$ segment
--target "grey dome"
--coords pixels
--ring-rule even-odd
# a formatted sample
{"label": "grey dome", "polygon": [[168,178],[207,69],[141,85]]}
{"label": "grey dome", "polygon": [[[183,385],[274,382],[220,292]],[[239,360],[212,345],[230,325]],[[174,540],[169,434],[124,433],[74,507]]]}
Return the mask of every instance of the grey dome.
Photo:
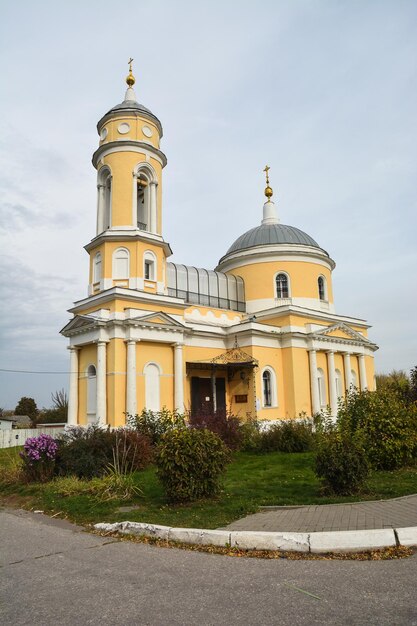
{"label": "grey dome", "polygon": [[153,115],[151,111],[143,105],[133,100],[126,100],[121,103],[116,105],[109,110],[107,114],[119,111],[132,110],[136,110],[147,113]]}
{"label": "grey dome", "polygon": [[101,126],[111,117],[116,113],[120,112],[122,113],[127,112],[131,112],[141,114],[149,119],[154,121],[159,129],[160,135],[162,138],[162,127],[161,123],[157,117],[147,108],[143,105],[139,103],[135,100],[128,99],[116,105],[109,110],[99,121],[97,125],[97,129],[100,130]]}
{"label": "grey dome", "polygon": [[320,248],[319,244],[311,237],[307,234],[299,229],[291,226],[277,223],[271,224],[264,224],[251,229],[239,237],[229,248],[225,256],[231,253],[241,250],[263,245],[286,244],[291,244],[308,246]]}

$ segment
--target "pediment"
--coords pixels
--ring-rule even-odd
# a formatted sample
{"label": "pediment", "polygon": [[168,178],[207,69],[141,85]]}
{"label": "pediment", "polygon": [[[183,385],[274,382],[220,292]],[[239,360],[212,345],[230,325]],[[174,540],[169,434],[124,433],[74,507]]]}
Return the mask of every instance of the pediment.
{"label": "pediment", "polygon": [[97,318],[86,315],[77,315],[71,320],[66,324],[60,332],[62,334],[65,336],[69,332],[86,330],[93,327],[97,324]]}
{"label": "pediment", "polygon": [[368,339],[358,332],[353,329],[344,322],[342,322],[329,326],[323,327],[322,329],[315,331],[314,336],[330,337],[337,339],[341,339],[363,343],[370,343]]}
{"label": "pediment", "polygon": [[130,323],[134,325],[148,326],[171,327],[184,328],[184,325],[179,322],[175,319],[169,315],[161,311],[159,312],[153,312],[149,314],[143,316],[139,316],[131,319]]}

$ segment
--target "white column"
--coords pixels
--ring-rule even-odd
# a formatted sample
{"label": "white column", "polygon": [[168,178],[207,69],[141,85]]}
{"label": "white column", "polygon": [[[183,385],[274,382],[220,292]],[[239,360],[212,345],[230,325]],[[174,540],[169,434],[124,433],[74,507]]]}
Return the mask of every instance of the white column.
{"label": "white column", "polygon": [[360,387],[363,392],[368,387],[367,383],[367,379],[365,361],[365,355],[361,354],[359,355],[358,356],[359,363],[360,381]]}
{"label": "white column", "polygon": [[157,182],[151,182],[150,185],[150,231],[153,233],[157,233]]}
{"label": "white column", "polygon": [[353,381],[352,380],[351,369],[350,354],[348,353],[344,353],[344,359],[345,381],[345,387],[348,392]]}
{"label": "white column", "polygon": [[67,421],[68,425],[77,425],[78,421],[78,349],[72,346],[69,347],[70,353],[70,379],[68,403],[68,414]]}
{"label": "white column", "polygon": [[107,407],[106,394],[106,351],[106,341],[97,341],[97,369],[96,373],[97,379],[97,391],[96,414],[96,418],[99,424],[103,426],[107,424],[106,405]]}
{"label": "white column", "polygon": [[317,365],[316,350],[309,350],[310,376],[311,395],[312,403],[312,414],[319,413],[321,409],[319,397],[318,376],[317,369]]}
{"label": "white column", "polygon": [[104,208],[104,184],[98,184],[97,187],[97,234],[100,234],[103,230],[103,222],[104,214],[103,216]]}
{"label": "white column", "polygon": [[184,412],[184,387],[183,364],[183,344],[177,343],[174,346],[174,389],[175,409],[180,412]]}
{"label": "white column", "polygon": [[137,387],[136,364],[136,340],[127,340],[127,353],[126,376],[126,412],[130,415],[134,416],[137,412]]}
{"label": "white column", "polygon": [[332,418],[336,418],[337,414],[337,400],[336,379],[334,353],[333,351],[328,351],[327,354],[328,374],[329,378],[329,395],[331,411]]}
{"label": "white column", "polygon": [[132,203],[132,224],[136,229],[138,220],[137,215],[137,173],[133,171],[133,182]]}

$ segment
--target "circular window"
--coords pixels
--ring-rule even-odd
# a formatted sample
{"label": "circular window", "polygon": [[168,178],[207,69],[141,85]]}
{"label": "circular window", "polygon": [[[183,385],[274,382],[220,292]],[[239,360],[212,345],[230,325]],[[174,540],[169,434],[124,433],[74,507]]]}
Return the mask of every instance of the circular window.
{"label": "circular window", "polygon": [[120,134],[124,134],[128,133],[130,129],[130,125],[127,123],[121,123],[118,127],[118,131]]}
{"label": "circular window", "polygon": [[100,135],[100,139],[103,140],[105,140],[108,134],[108,132],[107,128],[103,128],[101,131]]}
{"label": "circular window", "polygon": [[142,129],[143,134],[147,137],[149,138],[153,136],[153,132],[151,128],[147,126],[143,126]]}

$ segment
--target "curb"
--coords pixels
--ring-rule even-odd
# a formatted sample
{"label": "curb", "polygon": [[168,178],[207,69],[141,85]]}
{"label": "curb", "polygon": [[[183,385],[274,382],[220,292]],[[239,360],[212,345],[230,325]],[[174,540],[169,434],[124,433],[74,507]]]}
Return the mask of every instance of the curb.
{"label": "curb", "polygon": [[345,552],[353,552],[366,551],[394,547],[400,545],[408,547],[417,546],[417,527],[394,529],[359,530],[303,533],[286,532],[236,531],[183,528],[179,528],[136,522],[125,521],[114,523],[98,523],[94,525],[94,529],[106,532],[117,532],[124,534],[140,535],[170,541],[199,545],[223,547],[234,547],[246,550],[288,551],[310,553]]}

